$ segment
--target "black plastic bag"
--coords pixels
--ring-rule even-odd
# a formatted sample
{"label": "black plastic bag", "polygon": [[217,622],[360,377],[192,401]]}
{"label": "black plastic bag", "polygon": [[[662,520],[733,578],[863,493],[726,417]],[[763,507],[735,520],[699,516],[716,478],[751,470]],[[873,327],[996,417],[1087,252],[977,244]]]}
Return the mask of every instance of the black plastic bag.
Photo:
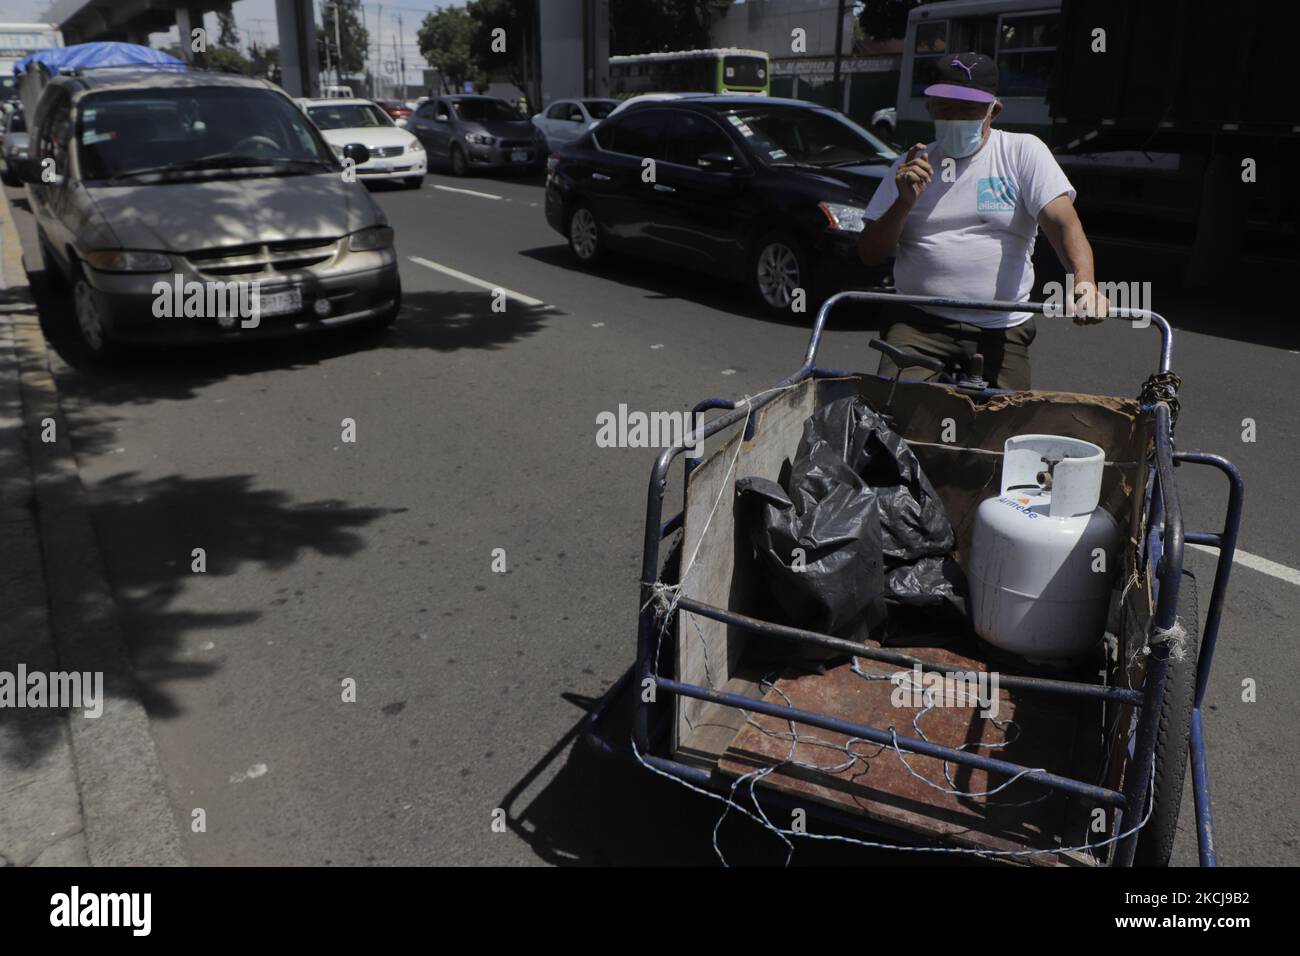
{"label": "black plastic bag", "polygon": [[827,404],[805,422],[803,435],[784,485],[757,476],[737,480],[738,494],[748,502],[761,501],[761,507],[749,512],[751,540],[767,575],[773,597],[798,626],[831,633],[873,628],[884,620],[886,607],[907,610],[899,619],[931,618],[935,626],[965,617],[965,579],[950,555],[956,540],[942,504],[911,450],[862,399],[854,397]]}

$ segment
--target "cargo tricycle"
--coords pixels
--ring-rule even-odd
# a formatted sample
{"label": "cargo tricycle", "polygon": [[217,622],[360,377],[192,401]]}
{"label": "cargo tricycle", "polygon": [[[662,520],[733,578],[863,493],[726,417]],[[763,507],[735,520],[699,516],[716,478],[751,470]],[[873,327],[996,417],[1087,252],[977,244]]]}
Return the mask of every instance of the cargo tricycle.
{"label": "cargo tricycle", "polygon": [[[1202,712],[1242,510],[1243,483],[1235,467],[1221,456],[1175,450],[1178,378],[1172,373],[1173,333],[1164,317],[1141,308],[1112,310],[1113,318],[1153,328],[1160,339],[1159,365],[1135,398],[989,389],[976,355],[927,382],[903,379],[908,366],[938,368],[931,360],[875,342],[901,369],[891,377],[820,367],[816,361],[828,315],[845,302],[888,302],[977,310],[1059,314],[1051,303],[982,302],[851,291],[833,295],[819,308],[802,366],[773,387],[740,400],[709,399],[695,406],[696,434],[657,455],[648,488],[635,663],[588,715],[585,739],[603,754],[623,756],[759,822],[792,846],[801,838],[827,839],[940,858],[967,856],[1028,865],[1089,866],[1166,865],[1170,860],[1189,758],[1200,864],[1216,864]],[[998,491],[1007,439],[1025,435],[1070,436],[1104,450],[1098,504],[1120,529],[1103,628],[1085,658],[1053,666],[1011,654],[980,639],[969,626],[940,629],[903,640],[819,631],[778,611],[737,506],[736,482],[749,475],[776,479],[797,452],[805,421],[828,403],[858,395],[912,450],[952,522],[957,565],[968,565],[979,506]],[[1219,531],[1185,530],[1175,475],[1186,466],[1216,468],[1227,480],[1226,515]],[[1195,578],[1182,565],[1187,543],[1218,549],[1202,623]],[[683,509],[664,520],[669,468],[682,456]],[[996,689],[983,699],[961,694],[974,686]]]}

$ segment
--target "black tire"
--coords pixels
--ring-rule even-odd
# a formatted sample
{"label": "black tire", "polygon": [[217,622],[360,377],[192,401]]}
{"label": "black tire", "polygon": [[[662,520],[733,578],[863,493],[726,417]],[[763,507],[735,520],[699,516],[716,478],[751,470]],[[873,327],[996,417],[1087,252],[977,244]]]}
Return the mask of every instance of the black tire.
{"label": "black tire", "polygon": [[22,180],[13,173],[7,166],[4,171],[0,173],[0,182],[7,186],[14,187],[22,186]]}
{"label": "black tire", "polygon": [[89,283],[80,265],[74,260],[69,281],[71,302],[68,318],[70,339],[79,353],[95,365],[110,366],[117,364],[125,357],[125,349],[108,335],[102,324],[102,297]]}
{"label": "black tire", "polygon": [[401,311],[402,301],[401,291],[399,286],[395,300],[391,307],[379,315],[365,323],[365,328],[371,331],[379,333],[385,332],[395,324]]}
{"label": "black tire", "polygon": [[1167,867],[1172,853],[1182,801],[1187,764],[1192,710],[1194,701],[1200,638],[1197,582],[1190,571],[1184,570],[1179,592],[1177,619],[1186,632],[1183,659],[1170,658],[1163,705],[1159,721],[1155,752],[1154,801],[1150,819],[1139,833],[1134,862],[1136,866]]}
{"label": "black tire", "polygon": [[605,260],[607,253],[607,244],[605,235],[591,207],[584,202],[576,204],[570,213],[566,232],[571,251],[581,264],[588,267],[595,267]]}
{"label": "black tire", "polygon": [[[747,273],[747,282],[750,294],[759,308],[765,313],[774,316],[815,315],[818,303],[813,289],[811,261],[801,242],[789,233],[774,231],[762,236],[752,247]],[[801,289],[804,294],[803,313],[794,313],[792,308],[796,291]]]}
{"label": "black tire", "polygon": [[417,189],[421,188],[424,182],[424,176],[416,176],[414,177],[409,177],[403,180],[403,185],[409,189]]}
{"label": "black tire", "polygon": [[453,144],[449,153],[449,162],[452,175],[463,178],[468,174],[468,161],[463,149],[457,144]]}
{"label": "black tire", "polygon": [[38,247],[41,263],[41,268],[47,288],[57,291],[67,291],[69,286],[68,279],[62,271],[45,234],[38,229],[37,235],[38,241]]}

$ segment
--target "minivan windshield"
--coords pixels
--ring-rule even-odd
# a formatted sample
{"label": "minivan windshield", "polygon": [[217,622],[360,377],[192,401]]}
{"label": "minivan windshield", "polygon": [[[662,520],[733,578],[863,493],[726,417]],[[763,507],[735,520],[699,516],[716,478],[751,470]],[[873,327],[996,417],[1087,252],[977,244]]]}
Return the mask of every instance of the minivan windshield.
{"label": "minivan windshield", "polygon": [[486,99],[458,99],[451,102],[459,119],[472,122],[493,121],[516,121],[525,119],[519,110],[505,101],[485,98]]}
{"label": "minivan windshield", "polygon": [[267,89],[219,86],[107,91],[86,95],[78,104],[77,137],[83,180],[123,180],[155,176],[162,180],[208,175],[215,169],[230,175],[303,174],[337,166],[331,155],[300,110],[286,96]]}
{"label": "minivan windshield", "polygon": [[366,104],[344,104],[309,107],[308,114],[317,127],[323,130],[377,127],[391,127],[395,125],[387,114],[377,106]]}
{"label": "minivan windshield", "polygon": [[857,124],[829,112],[793,106],[757,106],[728,109],[722,112],[722,118],[737,130],[761,159],[771,165],[813,166],[828,167],[892,161],[897,153]]}

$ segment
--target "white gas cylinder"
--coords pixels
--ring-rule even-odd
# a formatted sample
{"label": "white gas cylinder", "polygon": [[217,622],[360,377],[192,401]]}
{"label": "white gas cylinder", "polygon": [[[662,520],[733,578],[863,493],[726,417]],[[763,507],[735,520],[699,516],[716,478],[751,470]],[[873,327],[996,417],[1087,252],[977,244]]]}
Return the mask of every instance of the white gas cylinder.
{"label": "white gas cylinder", "polygon": [[990,644],[1033,661],[1061,663],[1085,654],[1103,638],[1121,535],[1115,519],[1098,506],[1104,462],[1104,451],[1093,443],[1066,437],[1046,435],[1021,435],[1006,440],[1000,496],[987,499],[978,507],[968,570],[974,628]]}

